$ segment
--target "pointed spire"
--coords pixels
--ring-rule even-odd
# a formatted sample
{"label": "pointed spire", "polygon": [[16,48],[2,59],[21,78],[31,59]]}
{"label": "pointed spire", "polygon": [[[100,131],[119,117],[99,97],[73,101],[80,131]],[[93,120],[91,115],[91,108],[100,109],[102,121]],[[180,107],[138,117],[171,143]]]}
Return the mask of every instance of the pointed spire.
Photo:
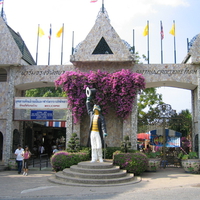
{"label": "pointed spire", "polygon": [[5,16],[4,7],[4,2],[2,1],[1,5],[2,3],[1,13],[0,14],[2,15],[0,15],[4,21],[6,23],[7,23],[6,14]]}

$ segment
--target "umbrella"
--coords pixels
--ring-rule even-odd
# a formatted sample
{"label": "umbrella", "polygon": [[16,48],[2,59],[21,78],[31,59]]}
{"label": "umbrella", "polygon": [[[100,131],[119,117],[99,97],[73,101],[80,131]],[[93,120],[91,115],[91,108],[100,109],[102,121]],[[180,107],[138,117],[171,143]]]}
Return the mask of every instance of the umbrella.
{"label": "umbrella", "polygon": [[137,136],[138,141],[139,140],[143,140],[148,139],[149,141],[150,137],[150,134],[146,133],[138,133]]}

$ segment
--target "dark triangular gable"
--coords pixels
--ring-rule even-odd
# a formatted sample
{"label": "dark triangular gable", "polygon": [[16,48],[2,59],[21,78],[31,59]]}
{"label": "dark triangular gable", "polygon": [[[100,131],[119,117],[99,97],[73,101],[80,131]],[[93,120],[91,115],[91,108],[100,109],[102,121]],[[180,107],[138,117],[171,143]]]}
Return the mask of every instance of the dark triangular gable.
{"label": "dark triangular gable", "polygon": [[103,36],[95,48],[92,54],[113,54],[113,53],[109,46],[105,40]]}

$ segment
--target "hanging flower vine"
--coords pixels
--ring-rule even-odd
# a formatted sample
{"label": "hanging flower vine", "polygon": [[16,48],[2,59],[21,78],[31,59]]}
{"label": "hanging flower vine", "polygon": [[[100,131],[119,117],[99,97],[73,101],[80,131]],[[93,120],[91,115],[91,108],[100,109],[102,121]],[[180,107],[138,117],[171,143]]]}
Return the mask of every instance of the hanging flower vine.
{"label": "hanging flower vine", "polygon": [[86,95],[85,93],[86,87],[92,88],[96,88],[97,90],[94,101],[96,104],[100,105],[102,110],[102,114],[108,113],[109,107],[112,106],[116,111],[116,115],[124,119],[128,117],[132,110],[133,103],[135,99],[137,94],[140,90],[145,88],[145,82],[144,77],[140,74],[134,73],[129,70],[121,69],[123,70],[113,73],[109,74],[108,72],[95,71],[91,71],[88,73],[77,71],[67,71],[58,78],[55,82],[56,87],[62,86],[67,95],[69,105],[73,115],[74,123],[77,123],[80,119],[82,115],[86,113],[86,107],[85,103],[86,99]]}

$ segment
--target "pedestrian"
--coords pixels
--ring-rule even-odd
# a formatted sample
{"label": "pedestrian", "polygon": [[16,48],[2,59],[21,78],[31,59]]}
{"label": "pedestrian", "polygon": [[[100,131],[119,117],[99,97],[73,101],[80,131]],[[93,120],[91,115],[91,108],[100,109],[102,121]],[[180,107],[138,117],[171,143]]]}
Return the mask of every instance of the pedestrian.
{"label": "pedestrian", "polygon": [[24,150],[21,146],[20,144],[19,144],[17,149],[15,151],[16,159],[18,170],[18,174],[21,174],[22,168],[23,157],[22,154]]}
{"label": "pedestrian", "polygon": [[28,161],[31,155],[31,151],[30,153],[28,146],[25,146],[25,148],[22,154],[23,158],[24,158],[23,161],[23,171],[24,169],[23,175],[27,176],[28,174]]}
{"label": "pedestrian", "polygon": [[101,107],[100,109],[99,105],[94,105],[92,110],[92,107],[90,101],[92,97],[90,90],[88,93],[88,87],[86,90],[87,99],[86,103],[87,111],[90,117],[89,135],[88,142],[88,146],[92,145],[91,146],[92,152],[91,158],[92,156],[91,162],[95,162],[98,160],[100,161],[98,162],[103,162],[102,154],[102,150],[103,138],[105,138],[107,135],[105,120],[101,113]]}
{"label": "pedestrian", "polygon": [[39,153],[40,155],[44,153],[45,149],[43,145],[41,144],[39,147]]}
{"label": "pedestrian", "polygon": [[57,148],[57,146],[53,146],[53,154],[54,154],[59,151]]}

